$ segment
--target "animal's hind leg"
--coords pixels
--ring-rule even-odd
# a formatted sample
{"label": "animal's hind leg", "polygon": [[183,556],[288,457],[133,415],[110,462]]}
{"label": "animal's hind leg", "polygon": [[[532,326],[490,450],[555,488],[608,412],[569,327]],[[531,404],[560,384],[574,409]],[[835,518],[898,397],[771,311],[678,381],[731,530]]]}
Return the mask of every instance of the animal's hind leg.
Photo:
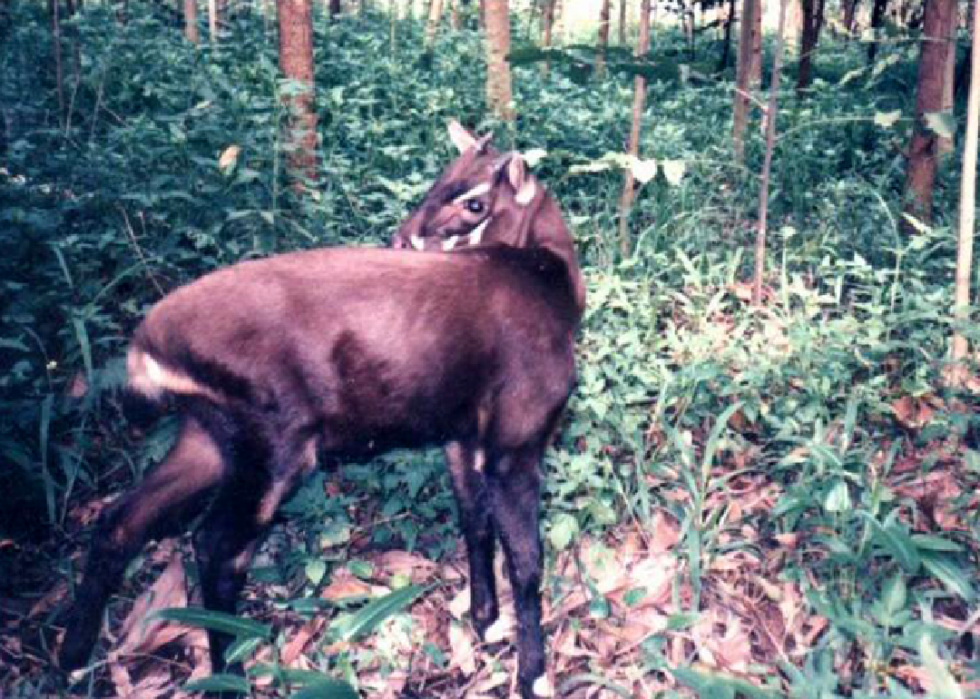
{"label": "animal's hind leg", "polygon": [[498,618],[498,602],[495,587],[493,564],[495,545],[495,534],[484,472],[484,452],[471,444],[455,442],[447,446],[446,454],[459,516],[459,523],[465,539],[470,573],[470,611],[478,633],[482,639],[488,628]]}
{"label": "animal's hind leg", "polygon": [[[315,462],[312,443],[280,438],[275,440],[253,433],[234,447],[236,462],[194,538],[194,544],[199,570],[204,608],[234,614],[256,546],[268,528],[279,505],[292,491],[302,475],[312,467]],[[233,639],[228,634],[208,629],[213,672],[225,668],[225,651]]]}
{"label": "animal's hind leg", "polygon": [[212,438],[195,419],[187,417],[183,422],[176,442],[167,456],[137,487],[125,495],[104,514],[93,536],[85,572],[66,620],[66,631],[59,655],[61,669],[71,671],[85,664],[99,635],[103,611],[110,595],[116,590],[127,565],[148,539],[172,533],[176,525],[183,525],[204,506],[208,492],[223,478],[224,468],[219,449]]}

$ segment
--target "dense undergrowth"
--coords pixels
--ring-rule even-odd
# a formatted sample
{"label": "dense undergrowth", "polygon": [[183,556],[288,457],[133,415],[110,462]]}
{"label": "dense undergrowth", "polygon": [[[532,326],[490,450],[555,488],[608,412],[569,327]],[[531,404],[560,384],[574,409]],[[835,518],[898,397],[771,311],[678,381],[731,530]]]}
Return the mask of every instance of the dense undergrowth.
{"label": "dense undergrowth", "polygon": [[[719,47],[703,38],[692,63],[679,37],[658,33],[652,60],[665,77],[650,84],[642,150],[662,171],[641,189],[631,220],[634,253],[623,259],[615,234],[621,174],[603,156],[621,151],[629,120],[631,81],[627,72],[584,82],[577,61],[517,68],[517,125],[494,124],[484,117],[481,42],[472,31],[442,38],[430,70],[419,63],[419,27],[378,15],[315,25],[322,182],[314,199],[295,199],[280,171],[274,22],[256,9],[233,16],[220,47],[190,47],[159,7],[131,4],[126,25],[103,7],[91,7],[64,26],[65,106],[60,120],[47,27],[39,7],[18,2],[2,18],[0,53],[0,285],[0,490],[0,587],[5,603],[0,683],[14,696],[46,696],[54,687],[43,631],[66,601],[64,585],[76,565],[85,529],[105,497],[131,483],[165,451],[172,424],[135,442],[115,404],[126,338],[150,304],[176,285],[235,260],[301,247],[383,243],[450,156],[443,125],[450,117],[497,133],[497,145],[548,151],[535,170],[556,194],[575,232],[589,281],[589,306],[580,339],[580,382],[558,443],[547,458],[545,522],[553,666],[561,696],[790,694],[794,696],[962,696],[980,680],[969,619],[976,620],[979,454],[971,449],[976,398],[941,389],[954,254],[955,167],[939,183],[938,225],[910,239],[901,235],[896,220],[914,83],[914,44],[892,45],[874,69],[864,67],[860,46],[838,42],[819,55],[814,89],[784,98],[774,164],[768,294],[762,308],[750,308],[746,284],[758,189],[759,138],[750,144],[747,167],[734,166],[729,148],[731,74],[688,82],[679,62],[708,75]],[[399,587],[419,571],[392,573],[388,552],[406,550],[439,562],[458,555],[450,497],[437,454],[397,454],[317,478],[290,503],[288,524],[274,535],[253,576],[271,583],[279,659],[337,581]],[[369,644],[315,643],[304,651],[305,665],[359,683],[366,695],[451,696],[468,688],[478,697],[502,692],[500,653],[471,668],[446,582],[409,612],[399,606]],[[267,671],[263,693],[282,692],[297,676]],[[111,694],[111,680],[98,675],[82,691]],[[451,648],[424,631],[449,628]]]}

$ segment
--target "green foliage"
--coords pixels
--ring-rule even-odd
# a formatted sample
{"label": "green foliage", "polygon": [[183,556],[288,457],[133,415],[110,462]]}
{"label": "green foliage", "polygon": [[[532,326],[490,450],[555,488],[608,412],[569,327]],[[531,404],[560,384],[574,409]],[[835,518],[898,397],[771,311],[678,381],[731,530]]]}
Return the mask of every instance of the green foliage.
{"label": "green foliage", "polygon": [[[769,695],[769,688],[796,696],[908,696],[897,664],[920,666],[944,697],[971,674],[937,615],[966,619],[977,610],[977,525],[971,495],[980,480],[980,456],[961,446],[975,428],[976,399],[950,392],[941,381],[950,317],[954,196],[946,168],[938,192],[938,223],[903,238],[896,221],[911,114],[914,51],[900,44],[873,68],[864,67],[860,46],[838,44],[820,56],[813,89],[781,103],[770,212],[771,246],[766,304],[752,309],[744,294],[755,221],[761,136],[750,137],[745,167],[735,166],[730,151],[731,75],[708,77],[718,46],[702,37],[692,58],[681,35],[661,31],[643,72],[650,81],[640,163],[620,156],[630,117],[632,75],[641,71],[623,51],[609,51],[610,77],[594,80],[591,48],[569,47],[544,54],[522,46],[514,51],[517,127],[484,117],[481,43],[472,31],[440,41],[426,70],[416,63],[421,28],[376,16],[315,23],[316,107],[322,144],[317,196],[298,199],[287,186],[281,167],[279,96],[291,88],[278,78],[274,28],[256,9],[235,19],[222,45],[191,47],[154,5],[131,4],[126,25],[97,5],[67,23],[62,45],[68,101],[60,115],[50,60],[51,39],[39,6],[16,2],[0,32],[0,243],[0,444],[3,536],[39,539],[75,526],[70,514],[77,503],[132,482],[165,453],[174,425],[165,422],[136,444],[115,406],[126,338],[152,303],[169,290],[223,264],[284,250],[324,245],[383,244],[451,155],[442,127],[450,117],[495,133],[499,147],[545,150],[536,171],[554,192],[573,226],[589,283],[588,307],[579,339],[579,384],[556,444],[546,457],[544,524],[552,591],[570,587],[559,563],[582,545],[667,516],[679,526],[680,581],[692,591],[665,631],[642,640],[637,673],[658,673],[703,696]],[[412,640],[408,606],[423,590],[392,583],[396,591],[359,609],[338,611],[317,596],[343,568],[362,580],[374,576],[370,564],[348,554],[356,541],[443,558],[456,549],[451,497],[439,454],[396,454],[312,478],[285,509],[290,519],[273,564],[260,559],[252,578],[286,586],[278,607],[300,617],[334,613],[345,640],[373,633]],[[696,624],[714,584],[712,564],[734,551],[759,562],[778,550],[777,581],[801,588],[807,611],[826,619],[827,629],[807,652],[749,670],[757,682],[676,662],[664,635]],[[356,684],[359,667],[394,668],[396,657],[383,647],[318,654],[321,669]],[[615,235],[622,167],[649,173],[630,215],[635,254],[622,260]],[[952,528],[934,522],[908,483],[950,473],[960,486],[941,507]],[[258,669],[305,696],[342,696],[350,688],[267,664]],[[588,619],[615,622],[617,610],[584,572]],[[771,507],[749,511],[733,492],[747,481],[772,487]],[[904,423],[895,404],[906,397],[931,402],[931,418],[919,426]],[[585,671],[568,674],[565,690],[592,684],[628,696],[621,682]],[[265,631],[236,646],[242,657],[283,639]],[[949,115],[936,115],[931,128],[954,132]],[[544,76],[538,65],[546,56],[557,68]],[[626,599],[638,605],[646,593],[637,586]],[[845,658],[857,669],[845,676],[836,671]]]}

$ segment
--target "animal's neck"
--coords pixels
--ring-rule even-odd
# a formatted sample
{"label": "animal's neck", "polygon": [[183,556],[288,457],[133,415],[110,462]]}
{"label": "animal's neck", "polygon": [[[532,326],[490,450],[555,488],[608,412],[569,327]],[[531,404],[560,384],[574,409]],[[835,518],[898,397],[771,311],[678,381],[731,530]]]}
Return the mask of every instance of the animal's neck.
{"label": "animal's neck", "polygon": [[569,283],[575,297],[576,305],[580,313],[584,312],[585,304],[585,281],[579,266],[575,249],[571,234],[562,217],[557,203],[550,193],[541,188],[537,197],[530,205],[531,210],[524,220],[528,230],[522,232],[529,245],[550,251],[563,261],[569,278]]}

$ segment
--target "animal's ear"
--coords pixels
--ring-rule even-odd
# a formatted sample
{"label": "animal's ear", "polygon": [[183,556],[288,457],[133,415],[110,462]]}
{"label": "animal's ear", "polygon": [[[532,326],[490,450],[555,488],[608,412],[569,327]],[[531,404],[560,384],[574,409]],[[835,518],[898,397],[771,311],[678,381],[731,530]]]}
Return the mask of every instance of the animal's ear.
{"label": "animal's ear", "polygon": [[462,153],[473,147],[483,148],[480,141],[484,139],[476,139],[478,138],[455,120],[451,120],[448,125],[448,131],[450,139],[459,152]]}
{"label": "animal's ear", "polygon": [[537,186],[535,180],[529,173],[525,162],[522,156],[516,152],[510,154],[507,164],[507,178],[515,193],[515,202],[521,206],[527,206],[534,198],[537,192]]}

